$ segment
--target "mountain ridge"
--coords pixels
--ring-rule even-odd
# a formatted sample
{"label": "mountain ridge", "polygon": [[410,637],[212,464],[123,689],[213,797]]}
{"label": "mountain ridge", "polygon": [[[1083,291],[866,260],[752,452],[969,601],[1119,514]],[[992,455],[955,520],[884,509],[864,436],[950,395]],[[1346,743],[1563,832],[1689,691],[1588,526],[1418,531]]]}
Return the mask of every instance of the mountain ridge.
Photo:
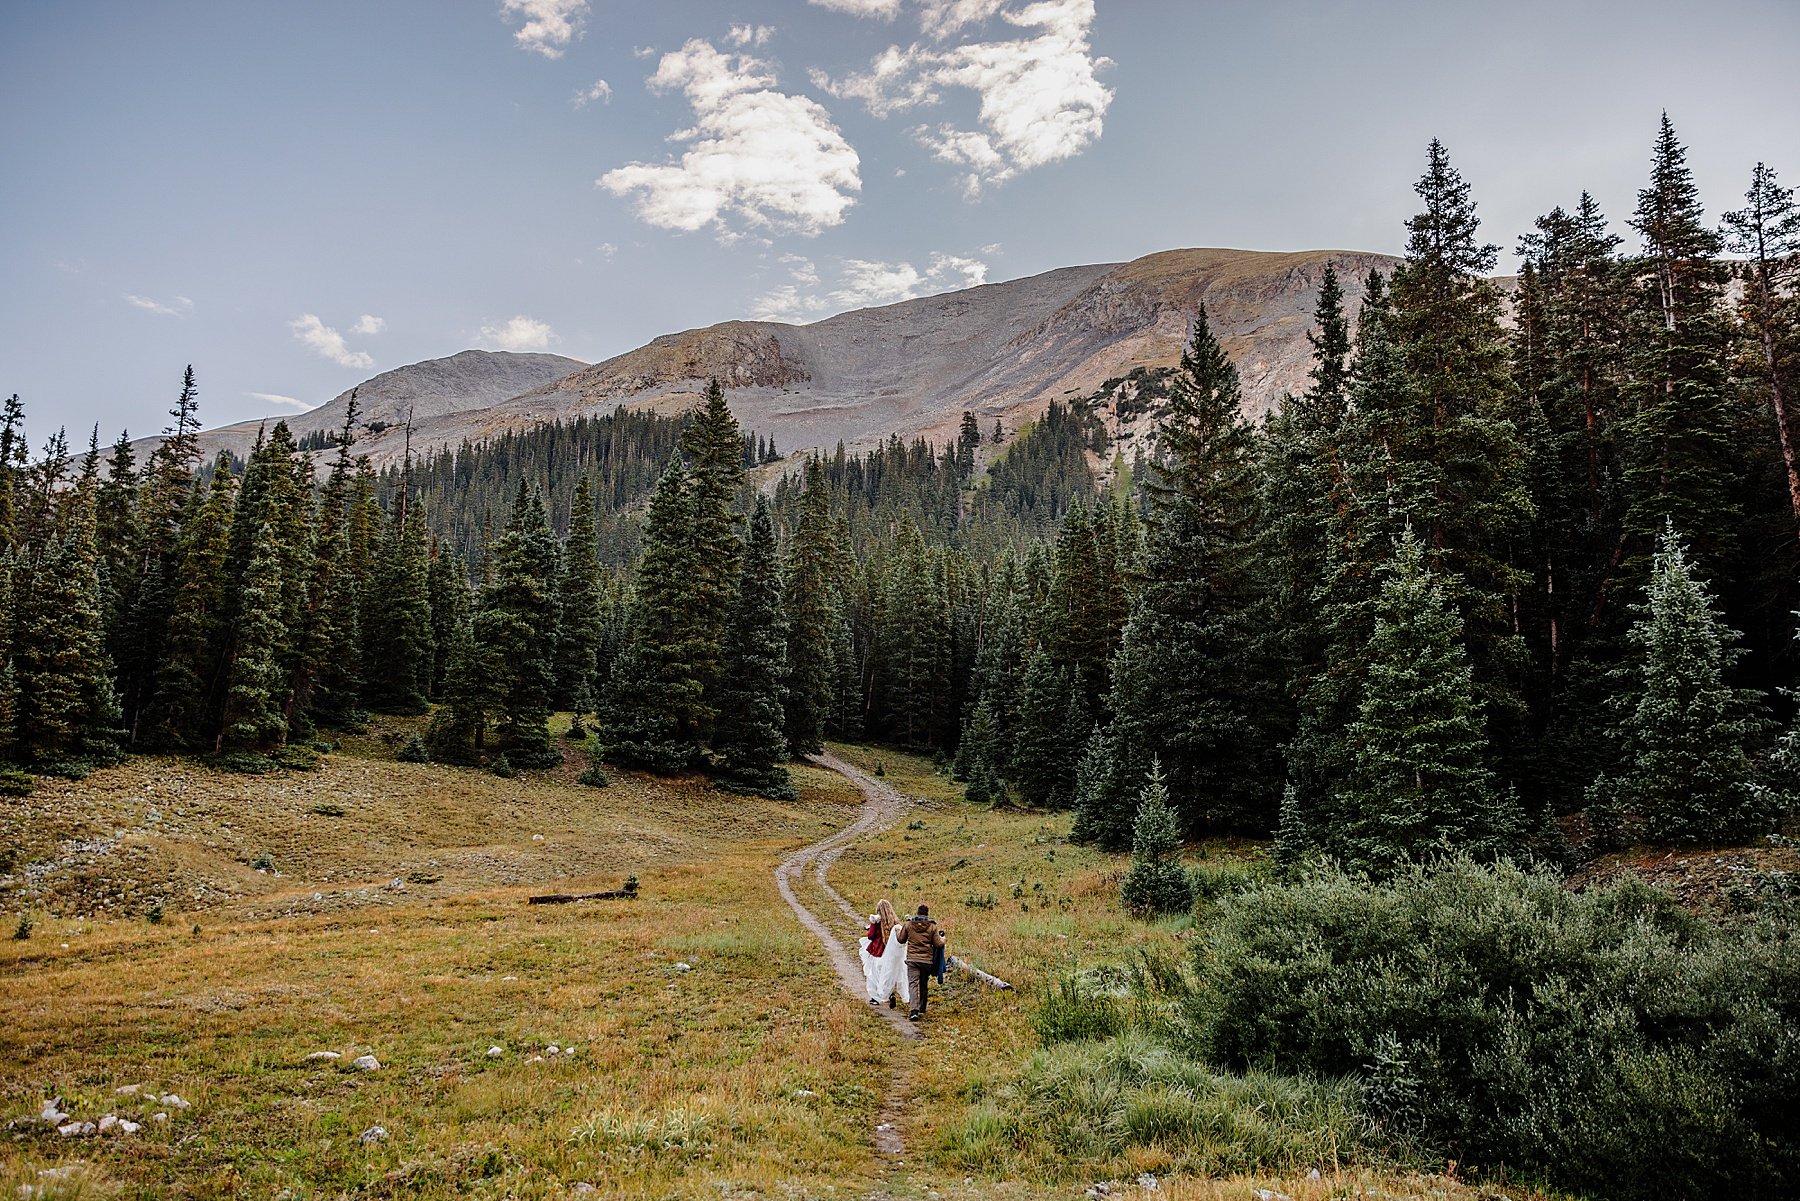
{"label": "mountain ridge", "polygon": [[[711,378],[719,378],[744,427],[775,438],[782,451],[866,447],[895,435],[943,442],[953,437],[964,409],[1013,429],[1055,400],[1083,396],[1138,367],[1162,367],[1177,362],[1199,303],[1205,303],[1215,332],[1241,373],[1247,413],[1260,416],[1305,383],[1312,359],[1307,337],[1325,264],[1335,263],[1353,314],[1371,269],[1392,270],[1393,256],[1342,250],[1281,252],[1200,248],[1163,251],[1126,262],[1070,266],[1012,280],[840,313],[805,325],[738,319],[662,335],[640,347],[591,365],[558,356],[511,356],[524,371],[490,373],[494,380],[540,375],[505,396],[455,380],[434,391],[419,383],[497,353],[473,351],[394,369],[358,386],[367,428],[357,447],[379,465],[398,460],[405,446],[403,398],[411,398],[414,452],[597,413],[622,405],[674,412],[690,406]],[[341,425],[347,394],[287,421],[297,434]],[[206,452],[253,440],[258,420],[202,435]]]}

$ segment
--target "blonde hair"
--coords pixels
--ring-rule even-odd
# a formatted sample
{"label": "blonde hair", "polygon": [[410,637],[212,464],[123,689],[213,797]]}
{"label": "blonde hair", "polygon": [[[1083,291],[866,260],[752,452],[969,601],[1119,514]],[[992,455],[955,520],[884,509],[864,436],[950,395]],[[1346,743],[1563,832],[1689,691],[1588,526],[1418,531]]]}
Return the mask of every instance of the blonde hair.
{"label": "blonde hair", "polygon": [[894,909],[889,901],[884,898],[877,902],[877,916],[882,928],[884,935],[892,930],[899,922]]}

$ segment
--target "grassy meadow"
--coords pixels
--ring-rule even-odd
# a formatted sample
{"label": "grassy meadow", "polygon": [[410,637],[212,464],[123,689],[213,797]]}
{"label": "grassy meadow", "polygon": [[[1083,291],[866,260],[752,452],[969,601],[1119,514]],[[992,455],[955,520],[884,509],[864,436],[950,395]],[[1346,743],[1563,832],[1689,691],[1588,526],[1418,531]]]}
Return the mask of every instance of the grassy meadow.
{"label": "grassy meadow", "polygon": [[[1175,945],[1183,930],[1127,921],[1113,897],[1121,861],[1066,844],[1066,816],[977,811],[924,762],[880,750],[835,748],[922,801],[903,824],[845,853],[830,879],[859,908],[886,894],[904,909],[924,898],[952,928],[952,950],[1017,985],[1003,994],[962,977],[935,994],[924,1044],[906,1044],[838,989],[824,957],[777,896],[771,872],[783,855],[849,823],[861,802],[844,779],[815,767],[796,768],[800,801],[785,804],[621,773],[606,790],[579,786],[580,750],[561,769],[509,778],[390,759],[405,722],[349,740],[314,772],[231,777],[183,760],[145,759],[0,802],[0,844],[13,852],[0,902],[9,929],[29,912],[28,938],[0,940],[0,1190],[8,1197],[970,1197],[1076,1197],[1091,1183],[1180,1166],[1169,1153],[1140,1151],[1112,1162],[1015,1154],[979,1140],[986,1100],[1015,1081],[1033,1054],[1032,1008],[1058,969],[1074,959],[1126,959],[1137,944]],[[1251,1197],[1270,1187],[1300,1201],[1373,1189],[1397,1196],[1477,1196],[1451,1179],[1390,1174],[1327,1161],[1284,1164],[1272,1175],[1165,1181],[1163,1197]],[[77,1121],[111,1113],[143,1124],[139,1133],[63,1139],[35,1116],[55,1096]],[[635,874],[638,899],[528,907],[529,894],[610,889]],[[900,1127],[906,1150],[896,1158],[876,1154],[873,1127],[885,1119]],[[830,922],[835,910],[806,876],[801,898]],[[371,1053],[379,1070],[351,1066]]]}

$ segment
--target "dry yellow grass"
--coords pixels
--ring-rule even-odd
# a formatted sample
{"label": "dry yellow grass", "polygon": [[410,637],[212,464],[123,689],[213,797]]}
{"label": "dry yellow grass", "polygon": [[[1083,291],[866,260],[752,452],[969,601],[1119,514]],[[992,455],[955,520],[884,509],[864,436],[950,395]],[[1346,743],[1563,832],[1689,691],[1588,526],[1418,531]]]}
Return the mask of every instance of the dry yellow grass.
{"label": "dry yellow grass", "polygon": [[[29,940],[0,942],[0,1123],[0,1192],[31,1185],[44,1197],[569,1197],[584,1182],[608,1197],[1074,1197],[1081,1181],[972,1178],[946,1166],[941,1134],[1018,1071],[1032,1044],[1028,1007],[1047,974],[1065,957],[1116,957],[1131,942],[1179,937],[1125,920],[1112,900],[1115,860],[1065,845],[1066,817],[977,812],[918,759],[838,747],[926,800],[914,820],[844,855],[831,879],[856,905],[929,899],[954,928],[955,950],[1020,985],[1009,994],[958,981],[935,999],[924,1054],[916,1055],[838,989],[823,957],[776,896],[771,871],[783,854],[851,821],[859,798],[839,776],[799,767],[799,804],[727,796],[694,782],[625,777],[603,791],[574,784],[581,762],[513,779],[387,760],[387,741],[354,739],[318,772],[246,779],[171,760],[142,760],[0,806],[0,834],[18,846],[17,862],[62,864],[35,877],[37,926]],[[1166,1196],[1251,1198],[1263,1186],[1309,1201],[1366,1186],[1397,1196],[1474,1197],[1461,1186],[1421,1179],[1327,1174],[1324,1180],[1168,1182]],[[134,1136],[62,1140],[32,1116],[56,1094],[77,1117],[171,1115]],[[629,872],[640,878],[639,900],[528,908],[529,893],[611,887]],[[871,1134],[885,1103],[900,1116],[908,1150],[900,1163],[877,1160]],[[130,1084],[190,1101],[185,1111],[115,1091]],[[817,913],[832,912],[809,876],[800,888]],[[382,1061],[374,1073],[349,1067],[364,1052]],[[155,898],[165,903],[161,925],[145,919]],[[19,876],[0,907],[17,912]],[[249,867],[265,851],[279,875]]]}

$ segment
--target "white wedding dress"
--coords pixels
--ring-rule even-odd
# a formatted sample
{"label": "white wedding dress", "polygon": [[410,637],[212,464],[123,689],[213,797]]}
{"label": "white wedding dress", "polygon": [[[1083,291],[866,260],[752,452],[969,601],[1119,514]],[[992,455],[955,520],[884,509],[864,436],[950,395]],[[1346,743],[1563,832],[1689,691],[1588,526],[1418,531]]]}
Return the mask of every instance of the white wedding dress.
{"label": "white wedding dress", "polygon": [[860,940],[860,956],[867,986],[868,998],[876,1004],[886,1004],[891,995],[897,995],[902,1008],[910,1006],[909,983],[905,969],[905,946],[896,938],[899,928],[898,924],[890,933],[882,954],[878,958],[869,953],[870,940],[866,937]]}

